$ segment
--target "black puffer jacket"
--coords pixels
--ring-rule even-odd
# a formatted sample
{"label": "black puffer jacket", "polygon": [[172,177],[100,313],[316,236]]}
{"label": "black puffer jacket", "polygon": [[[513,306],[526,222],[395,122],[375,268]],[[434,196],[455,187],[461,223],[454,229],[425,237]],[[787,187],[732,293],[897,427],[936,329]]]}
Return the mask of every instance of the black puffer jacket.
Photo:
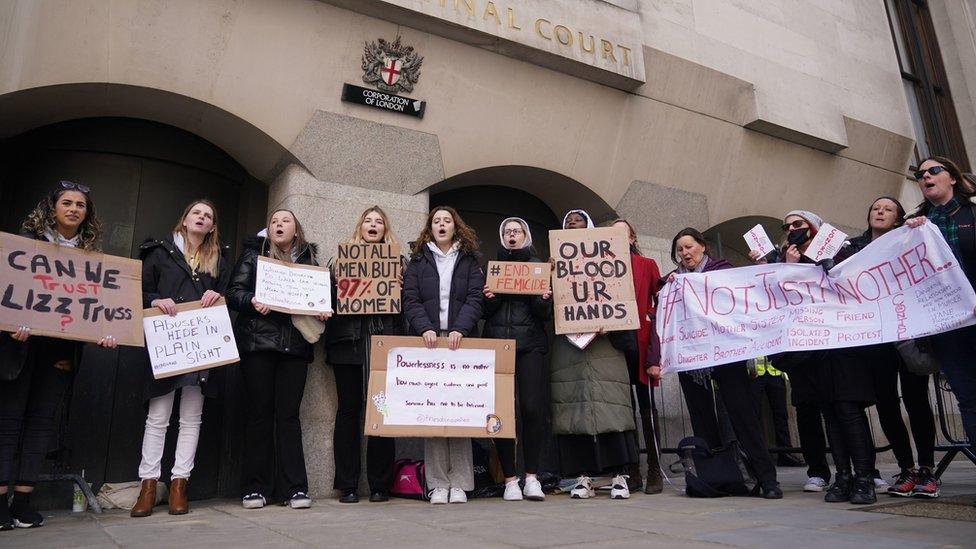
{"label": "black puffer jacket", "polygon": [[[404,274],[403,295],[403,310],[409,332],[415,335],[420,335],[429,330],[439,331],[440,291],[439,283],[440,279],[433,252],[425,245],[419,254],[412,256]],[[482,315],[483,305],[485,277],[479,258],[475,253],[461,253],[455,263],[451,284],[448,313],[448,331],[457,331],[466,337],[473,334]]]}
{"label": "black puffer jacket", "polygon": [[[240,313],[235,324],[235,337],[241,354],[260,351],[275,351],[293,356],[303,357],[307,362],[311,362],[314,355],[313,346],[306,341],[297,328],[292,323],[290,315],[274,311],[263,316],[255,310],[251,302],[255,292],[257,259],[259,255],[266,255],[271,244],[268,239],[261,237],[250,237],[243,242],[243,251],[231,276],[227,292],[227,300],[230,308]],[[315,260],[316,246],[310,243],[299,254],[296,263],[308,265],[317,265]]]}
{"label": "black puffer jacket", "polygon": [[[497,294],[491,299],[484,299],[484,314],[485,322],[482,334],[485,338],[516,339],[516,352],[538,351],[545,354],[548,347],[548,340],[543,323],[553,316],[553,299],[544,300],[538,295]],[[541,262],[539,258],[533,256],[529,249],[509,250],[503,248],[498,251],[498,261]]]}

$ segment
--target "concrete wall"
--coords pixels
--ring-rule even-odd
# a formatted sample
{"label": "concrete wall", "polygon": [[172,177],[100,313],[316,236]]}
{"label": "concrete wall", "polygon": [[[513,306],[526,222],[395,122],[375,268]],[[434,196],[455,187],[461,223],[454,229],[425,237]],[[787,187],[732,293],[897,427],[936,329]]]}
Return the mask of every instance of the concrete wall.
{"label": "concrete wall", "polygon": [[934,26],[937,31],[937,37],[945,68],[950,90],[967,151],[970,166],[976,166],[976,0],[932,0],[929,4]]}

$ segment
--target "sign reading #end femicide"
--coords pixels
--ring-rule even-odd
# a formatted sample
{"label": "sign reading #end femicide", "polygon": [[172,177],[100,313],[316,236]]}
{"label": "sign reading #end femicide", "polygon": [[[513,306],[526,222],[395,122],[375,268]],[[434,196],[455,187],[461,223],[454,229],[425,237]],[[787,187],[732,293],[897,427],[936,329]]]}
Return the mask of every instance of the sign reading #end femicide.
{"label": "sign reading #end femicide", "polygon": [[273,310],[290,314],[307,315],[314,315],[321,312],[331,312],[331,282],[329,270],[325,267],[288,263],[261,256],[257,262],[255,297],[258,302],[268,306]]}
{"label": "sign reading #end femicide", "polygon": [[817,265],[799,263],[762,265],[700,273],[679,274],[660,291],[656,323],[662,346],[662,369],[665,373],[693,370],[788,351],[813,350],[853,347],[912,339],[976,324],[976,294],[938,229],[929,222],[916,229],[904,227],[889,232],[827,272]]}
{"label": "sign reading #end femicide", "polygon": [[32,335],[93,342],[110,335],[115,337],[120,345],[143,347],[142,316],[141,261],[77,249],[0,232],[0,330],[15,331],[22,325],[30,326]]}
{"label": "sign reading #end femicide", "polygon": [[486,283],[490,291],[497,294],[544,295],[550,288],[550,275],[551,267],[549,263],[539,262],[524,262],[488,261]]}
{"label": "sign reading #end femicide", "polygon": [[239,357],[232,325],[225,301],[222,297],[218,302],[208,308],[201,307],[200,301],[178,304],[176,316],[170,316],[155,308],[144,309],[143,326],[153,375],[156,380],[237,362]]}

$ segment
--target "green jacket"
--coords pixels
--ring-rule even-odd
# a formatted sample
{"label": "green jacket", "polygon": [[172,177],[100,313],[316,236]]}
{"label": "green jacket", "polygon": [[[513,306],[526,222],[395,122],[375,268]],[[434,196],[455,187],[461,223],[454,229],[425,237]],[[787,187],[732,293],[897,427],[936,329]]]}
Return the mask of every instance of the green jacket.
{"label": "green jacket", "polygon": [[607,337],[599,336],[584,350],[579,349],[562,336],[557,336],[553,346],[550,383],[551,385],[553,434],[575,434],[594,435],[611,432],[622,432],[636,429],[631,399],[631,387],[625,359],[622,353],[614,348]]}

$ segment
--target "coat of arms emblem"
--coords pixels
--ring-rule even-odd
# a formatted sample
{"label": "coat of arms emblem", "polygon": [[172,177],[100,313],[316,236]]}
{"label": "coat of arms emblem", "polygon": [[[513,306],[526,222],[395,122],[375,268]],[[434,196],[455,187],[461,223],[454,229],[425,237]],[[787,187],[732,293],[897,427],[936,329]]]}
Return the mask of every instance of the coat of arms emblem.
{"label": "coat of arms emblem", "polygon": [[364,53],[362,59],[363,81],[383,91],[394,93],[401,92],[408,93],[412,91],[420,76],[420,69],[424,58],[418,55],[412,47],[402,46],[401,37],[397,36],[393,42],[389,42],[381,38],[374,42],[365,44]]}

